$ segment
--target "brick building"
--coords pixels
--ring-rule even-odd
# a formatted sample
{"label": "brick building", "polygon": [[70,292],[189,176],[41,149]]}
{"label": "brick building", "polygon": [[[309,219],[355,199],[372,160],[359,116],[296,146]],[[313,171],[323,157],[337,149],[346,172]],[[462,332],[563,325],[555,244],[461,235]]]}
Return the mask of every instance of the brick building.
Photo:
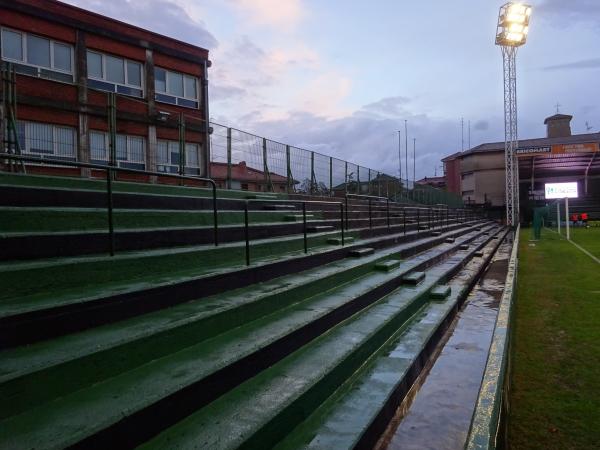
{"label": "brick building", "polygon": [[[66,4],[52,0],[0,0],[1,56],[4,69],[9,62],[16,72],[18,142],[23,154],[102,164],[108,164],[111,156],[109,141],[109,94],[114,92],[116,99],[116,149],[112,152],[115,164],[121,167],[161,172],[209,175],[208,93],[207,72],[210,63],[207,50]],[[29,171],[60,171],[64,174],[65,169],[40,166]],[[71,169],[74,174],[80,171]]]}
{"label": "brick building", "polygon": [[[520,140],[517,152],[519,163],[520,195],[522,204],[543,194],[544,182],[576,181],[580,184],[579,191],[583,195],[600,195],[600,133],[592,133],[571,135],[570,123],[572,115],[556,114],[545,119],[544,123],[547,128],[546,137]],[[485,204],[499,207],[505,205],[505,176],[504,141],[482,144],[462,152],[452,154],[443,159],[447,190],[461,195],[464,201],[473,204]]]}

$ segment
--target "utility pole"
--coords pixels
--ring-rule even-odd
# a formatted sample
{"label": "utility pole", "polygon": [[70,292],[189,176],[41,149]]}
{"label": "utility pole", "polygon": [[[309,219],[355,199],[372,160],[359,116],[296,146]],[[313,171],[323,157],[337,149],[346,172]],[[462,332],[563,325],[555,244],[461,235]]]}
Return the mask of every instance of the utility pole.
{"label": "utility pole", "polygon": [[398,130],[398,147],[399,175],[399,186],[401,192],[402,177],[401,150],[401,132],[402,131]]}
{"label": "utility pole", "polygon": [[406,177],[406,185],[408,190],[409,183],[409,179],[408,158],[408,142],[407,125],[407,121],[405,118],[405,157]]}
{"label": "utility pole", "polygon": [[468,149],[472,148],[471,147],[471,122],[469,119],[468,124]]}
{"label": "utility pole", "polygon": [[413,138],[413,187],[414,187],[416,179],[416,138]]}
{"label": "utility pole", "polygon": [[461,117],[461,151],[464,151],[464,118]]}

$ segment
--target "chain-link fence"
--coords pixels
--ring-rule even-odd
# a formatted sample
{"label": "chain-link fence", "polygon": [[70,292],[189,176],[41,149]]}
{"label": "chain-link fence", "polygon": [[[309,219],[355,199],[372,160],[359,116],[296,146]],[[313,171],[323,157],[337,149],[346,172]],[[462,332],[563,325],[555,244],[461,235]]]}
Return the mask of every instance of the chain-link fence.
{"label": "chain-link fence", "polygon": [[232,189],[243,189],[267,192],[280,192],[328,196],[343,196],[347,194],[355,194],[384,196],[403,203],[436,204],[444,204],[454,207],[463,207],[463,202],[460,196],[425,185],[414,184],[409,180],[403,180],[376,170],[315,152],[299,148],[215,123],[211,123],[211,175],[221,187]]}

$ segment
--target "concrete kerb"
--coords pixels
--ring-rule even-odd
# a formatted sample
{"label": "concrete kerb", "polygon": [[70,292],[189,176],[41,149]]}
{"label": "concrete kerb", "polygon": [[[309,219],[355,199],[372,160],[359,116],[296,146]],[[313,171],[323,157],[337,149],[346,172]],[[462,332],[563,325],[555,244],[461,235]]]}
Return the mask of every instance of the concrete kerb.
{"label": "concrete kerb", "polygon": [[506,401],[508,376],[510,340],[510,331],[512,311],[512,307],[516,290],[520,226],[515,233],[515,237],[509,262],[504,291],[501,299],[497,318],[484,374],[472,420],[465,449],[470,450],[479,450],[496,449],[501,438],[501,424],[508,405]]}

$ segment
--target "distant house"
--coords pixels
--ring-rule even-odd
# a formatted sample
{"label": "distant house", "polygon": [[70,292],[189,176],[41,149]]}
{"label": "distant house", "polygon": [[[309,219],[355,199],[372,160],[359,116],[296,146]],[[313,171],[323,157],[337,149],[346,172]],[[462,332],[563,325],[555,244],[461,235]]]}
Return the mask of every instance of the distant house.
{"label": "distant house", "polygon": [[[231,188],[234,189],[261,192],[267,192],[271,191],[270,187],[263,171],[247,166],[246,161],[242,161],[237,164],[231,164]],[[211,178],[217,183],[218,188],[227,188],[227,163],[212,162],[210,165]],[[283,176],[270,172],[269,176],[274,192],[286,192],[287,178]],[[297,184],[297,181],[292,181],[293,184]]]}
{"label": "distant house", "polygon": [[346,183],[342,183],[333,187],[334,196],[342,196],[346,193],[366,195],[372,195],[389,196],[398,191],[400,187],[404,187],[404,183],[398,181],[399,178],[380,173],[369,181],[360,179],[360,185],[357,181],[350,178]]}
{"label": "distant house", "polygon": [[441,189],[445,189],[446,187],[446,180],[445,176],[442,176],[438,177],[425,177],[421,179],[416,181],[415,183],[421,185],[425,185],[430,186],[434,188]]}

